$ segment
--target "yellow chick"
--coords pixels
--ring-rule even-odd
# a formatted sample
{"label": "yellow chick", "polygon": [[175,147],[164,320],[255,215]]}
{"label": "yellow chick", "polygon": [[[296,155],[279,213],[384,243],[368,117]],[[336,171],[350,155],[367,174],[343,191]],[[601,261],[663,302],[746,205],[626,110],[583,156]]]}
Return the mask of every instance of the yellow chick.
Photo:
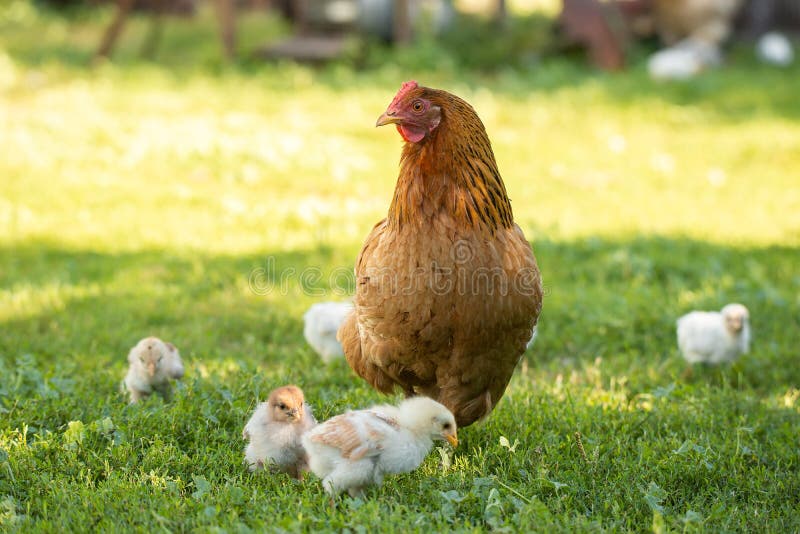
{"label": "yellow chick", "polygon": [[271,391],[267,401],[259,404],[243,430],[243,438],[249,442],[245,450],[245,462],[251,471],[261,469],[268,465],[274,470],[286,473],[295,478],[302,479],[303,473],[308,470],[307,455],[301,443],[301,436],[317,424],[309,405],[305,402],[302,390],[294,385],[287,385]]}

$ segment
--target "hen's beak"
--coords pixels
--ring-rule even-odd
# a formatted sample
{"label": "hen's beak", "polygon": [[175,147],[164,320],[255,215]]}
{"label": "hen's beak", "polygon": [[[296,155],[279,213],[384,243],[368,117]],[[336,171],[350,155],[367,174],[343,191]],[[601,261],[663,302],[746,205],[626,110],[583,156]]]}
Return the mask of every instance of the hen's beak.
{"label": "hen's beak", "polygon": [[458,447],[458,440],[457,436],[454,432],[453,434],[447,434],[444,436],[447,441],[454,447]]}
{"label": "hen's beak", "polygon": [[377,119],[376,123],[376,127],[383,126],[389,124],[396,124],[401,122],[401,118],[397,116],[395,111],[391,111],[391,112],[387,110]]}

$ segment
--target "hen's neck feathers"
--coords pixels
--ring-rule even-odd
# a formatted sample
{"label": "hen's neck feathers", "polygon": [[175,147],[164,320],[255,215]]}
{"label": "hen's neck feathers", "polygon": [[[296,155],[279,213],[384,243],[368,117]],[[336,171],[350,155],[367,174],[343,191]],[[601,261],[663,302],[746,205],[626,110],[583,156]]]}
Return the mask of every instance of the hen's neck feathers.
{"label": "hen's neck feathers", "polygon": [[463,100],[443,91],[429,90],[433,104],[441,106],[442,120],[438,127],[420,143],[405,142],[401,158],[400,173],[388,216],[389,224],[398,227],[409,223],[426,224],[443,211],[462,227],[482,228],[492,232],[499,228],[510,228],[513,223],[513,214],[504,184],[498,170],[489,139],[484,126],[472,107]]}

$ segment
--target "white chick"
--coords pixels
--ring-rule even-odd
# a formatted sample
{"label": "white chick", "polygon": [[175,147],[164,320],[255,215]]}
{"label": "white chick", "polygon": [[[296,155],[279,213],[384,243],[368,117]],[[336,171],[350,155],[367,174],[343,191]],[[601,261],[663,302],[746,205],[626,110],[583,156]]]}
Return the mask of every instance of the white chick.
{"label": "white chick", "polygon": [[284,472],[297,479],[302,479],[303,473],[308,470],[306,453],[301,443],[301,438],[304,433],[315,427],[316,421],[309,405],[305,403],[303,391],[294,385],[287,385],[271,391],[267,401],[259,404],[243,430],[243,438],[249,442],[245,450],[245,460],[251,472],[269,466],[278,471]]}
{"label": "white chick", "polygon": [[427,397],[415,397],[404,400],[398,407],[381,405],[364,410],[350,411],[327,420],[305,435],[302,440],[309,457],[309,467],[322,481],[323,486],[332,498],[341,491],[347,491],[353,497],[362,496],[365,488],[372,485],[380,485],[385,474],[393,474],[413,471],[420,465],[432,447],[434,440],[448,440],[454,447],[458,445],[455,417],[446,407]]}
{"label": "white chick", "polygon": [[677,332],[678,344],[685,360],[691,363],[705,363],[716,364],[732,361],[741,354],[749,352],[750,336],[749,313],[746,307],[740,304],[728,304],[719,312],[692,311],[677,320]]}
{"label": "white chick", "polygon": [[307,342],[319,355],[324,362],[328,362],[335,358],[339,358],[344,355],[342,347],[337,338],[337,331],[346,318],[353,310],[353,304],[349,302],[323,302],[312,305],[304,315],[304,335]]}
{"label": "white chick", "polygon": [[130,395],[130,403],[135,403],[142,399],[147,397],[155,391],[163,396],[165,400],[169,400],[170,390],[170,379],[180,379],[184,373],[184,369],[180,355],[176,347],[155,337],[148,337],[141,340],[128,353],[129,369],[124,380],[125,385]]}
{"label": "white chick", "polygon": [[715,46],[698,40],[687,39],[675,45],[655,53],[648,59],[648,69],[652,78],[666,80],[683,80],[691,78],[708,68],[719,65],[722,60],[721,52]]}
{"label": "white chick", "polygon": [[759,39],[756,49],[759,57],[763,62],[782,67],[790,66],[794,59],[794,50],[791,42],[787,37],[780,33],[776,32],[769,32]]}

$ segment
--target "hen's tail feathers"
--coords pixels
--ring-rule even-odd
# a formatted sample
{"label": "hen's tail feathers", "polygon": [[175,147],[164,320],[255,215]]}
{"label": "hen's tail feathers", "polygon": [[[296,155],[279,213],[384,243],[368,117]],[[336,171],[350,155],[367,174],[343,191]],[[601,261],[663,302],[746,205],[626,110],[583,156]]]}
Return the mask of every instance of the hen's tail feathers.
{"label": "hen's tail feathers", "polygon": [[367,360],[363,355],[361,341],[355,311],[349,314],[338,331],[337,336],[337,340],[341,343],[345,356],[346,360],[355,373],[371,384],[374,388],[383,393],[388,394],[392,392],[396,383],[379,368]]}

